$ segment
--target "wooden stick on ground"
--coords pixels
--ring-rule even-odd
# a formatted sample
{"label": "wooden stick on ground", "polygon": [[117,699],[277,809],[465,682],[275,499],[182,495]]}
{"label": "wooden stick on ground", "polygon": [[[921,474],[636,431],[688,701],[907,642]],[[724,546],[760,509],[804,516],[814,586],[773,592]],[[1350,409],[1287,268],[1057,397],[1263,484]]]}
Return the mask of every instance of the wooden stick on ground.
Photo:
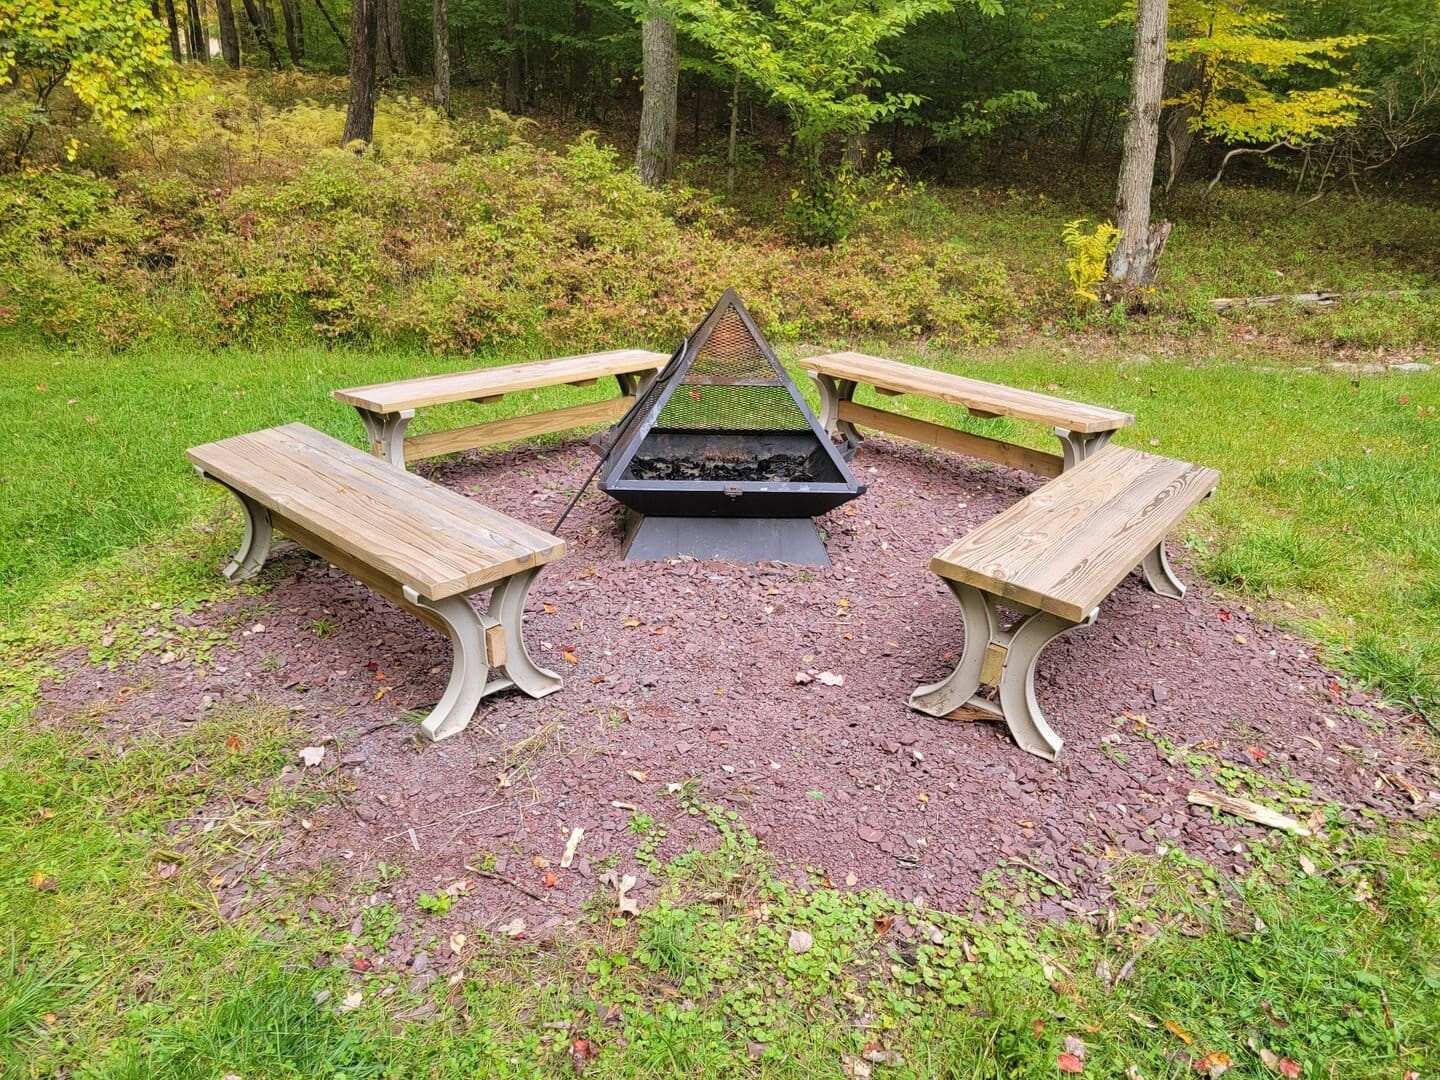
{"label": "wooden stick on ground", "polygon": [[1192,791],[1187,794],[1187,801],[1194,805],[1201,805],[1217,809],[1254,822],[1300,836],[1311,836],[1310,830],[1296,819],[1279,813],[1257,803],[1214,792]]}

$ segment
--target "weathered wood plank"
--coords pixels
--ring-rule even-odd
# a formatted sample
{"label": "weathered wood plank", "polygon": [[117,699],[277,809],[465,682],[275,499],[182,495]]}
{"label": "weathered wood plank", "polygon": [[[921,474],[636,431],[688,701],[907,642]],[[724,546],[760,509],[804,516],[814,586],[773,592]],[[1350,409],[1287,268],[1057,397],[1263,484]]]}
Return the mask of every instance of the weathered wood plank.
{"label": "weathered wood plank", "polygon": [[923,443],[1049,477],[1060,476],[1064,461],[1061,456],[954,429],[915,418],[842,400],[838,405],[837,414],[840,419]]}
{"label": "weathered wood plank", "polygon": [[[206,473],[272,509],[277,518],[289,522],[343,556],[352,556],[371,570],[434,600],[480,588],[517,572],[562,557],[566,546],[559,538],[405,472],[301,424],[291,424],[192,448],[187,453],[191,461]],[[351,565],[346,570],[375,585]]]}
{"label": "weathered wood plank", "polygon": [[1134,417],[1127,413],[853,352],[839,352],[807,359],[807,367],[830,376],[871,386],[881,393],[910,394],[927,397],[995,416],[1007,416],[1060,427],[1086,434],[1119,429],[1134,423]]}
{"label": "weathered wood plank", "polygon": [[411,461],[482,446],[522,439],[533,435],[610,422],[622,416],[635,399],[629,395],[590,403],[405,438],[404,445],[405,460]]}
{"label": "weathered wood plank", "polygon": [[480,399],[496,395],[633,373],[648,373],[659,369],[668,360],[667,355],[639,349],[623,349],[418,378],[333,391],[332,395],[337,401],[379,413],[391,413],[453,402]]}
{"label": "weathered wood plank", "polygon": [[1192,507],[1216,488],[1220,476],[1216,470],[1110,445],[938,553],[930,564],[934,573],[1076,622],[1084,619],[1145,556]]}

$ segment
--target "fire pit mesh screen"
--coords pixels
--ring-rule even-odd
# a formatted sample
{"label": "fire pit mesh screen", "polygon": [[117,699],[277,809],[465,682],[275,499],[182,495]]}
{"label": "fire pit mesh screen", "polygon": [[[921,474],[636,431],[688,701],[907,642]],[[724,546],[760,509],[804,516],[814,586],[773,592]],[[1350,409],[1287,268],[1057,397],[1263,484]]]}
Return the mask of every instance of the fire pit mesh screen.
{"label": "fire pit mesh screen", "polygon": [[720,385],[696,385],[687,380],[675,392],[659,414],[655,426],[658,430],[808,431],[808,421],[797,409],[788,391],[781,385],[728,384]]}

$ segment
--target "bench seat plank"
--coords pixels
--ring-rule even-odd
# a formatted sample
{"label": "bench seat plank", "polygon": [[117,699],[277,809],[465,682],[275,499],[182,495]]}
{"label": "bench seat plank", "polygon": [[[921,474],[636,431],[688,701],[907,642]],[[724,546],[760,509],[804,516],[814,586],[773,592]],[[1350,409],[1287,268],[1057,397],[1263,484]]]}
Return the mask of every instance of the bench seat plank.
{"label": "bench seat plank", "polygon": [[667,355],[639,349],[623,349],[431,376],[334,391],[332,396],[342,402],[370,412],[386,414],[558,385],[583,385],[602,377],[658,370],[667,360]]}
{"label": "bench seat plank", "polygon": [[918,395],[965,407],[983,414],[1012,417],[1064,428],[1070,431],[1088,434],[1116,430],[1135,423],[1132,414],[859,353],[846,351],[823,355],[805,361],[809,368],[832,377],[872,386],[884,393]]}
{"label": "bench seat plank", "polygon": [[1130,571],[1164,540],[1166,534],[1190,509],[1214,490],[1220,477],[1216,470],[1110,445],[947,547],[932,559],[931,569],[944,579],[961,582],[1077,623],[1085,619]]}
{"label": "bench seat plank", "polygon": [[562,557],[566,546],[559,538],[401,470],[302,424],[290,424],[191,448],[188,458],[206,474],[267,507],[339,550],[354,556],[433,601],[468,592]]}

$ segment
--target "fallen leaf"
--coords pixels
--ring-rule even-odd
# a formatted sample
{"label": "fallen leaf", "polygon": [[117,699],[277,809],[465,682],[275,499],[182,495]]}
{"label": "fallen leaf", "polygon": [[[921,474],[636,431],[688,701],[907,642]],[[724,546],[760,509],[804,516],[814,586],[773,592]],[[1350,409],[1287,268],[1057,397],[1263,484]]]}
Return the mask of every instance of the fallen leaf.
{"label": "fallen leaf", "polygon": [[1045,1026],[1044,1021],[1037,1018],[1031,1021],[1031,1027],[1032,1035],[1038,1040],[1042,1038]]}
{"label": "fallen leaf", "polygon": [[647,782],[648,774],[645,770],[627,770],[626,774],[639,783],[643,783]]}
{"label": "fallen leaf", "polygon": [[617,908],[620,914],[639,915],[639,903],[626,895],[635,886],[637,879],[632,875],[627,875],[622,876],[617,886]]}
{"label": "fallen leaf", "polygon": [[[1277,1066],[1278,1070],[1285,1076],[1294,1080],[1300,1076],[1302,1072],[1302,1066],[1297,1062],[1288,1058],[1281,1058]],[[1419,1080],[1418,1074],[1414,1074],[1417,1080]]]}
{"label": "fallen leaf", "polygon": [[522,917],[517,917],[499,927],[499,932],[511,938],[517,938],[524,935],[526,927],[525,921]]}
{"label": "fallen leaf", "polygon": [[314,767],[319,765],[325,756],[325,748],[322,746],[309,746],[301,749],[298,754],[299,759],[306,767]]}
{"label": "fallen leaf", "polygon": [[801,954],[808,952],[813,946],[813,936],[805,930],[796,929],[790,932],[788,945],[791,952]]}
{"label": "fallen leaf", "polygon": [[1083,1040],[1076,1036],[1071,1035],[1067,1035],[1064,1040],[1064,1048],[1066,1052],[1074,1056],[1079,1060],[1083,1062],[1086,1058],[1087,1048]]}
{"label": "fallen leaf", "polygon": [[627,619],[623,621],[622,625],[627,628],[637,628],[641,625],[641,621],[637,619]]}
{"label": "fallen leaf", "polygon": [[54,812],[51,808],[45,807],[41,807],[37,813],[37,817],[41,820],[48,820],[54,817]]}
{"label": "fallen leaf", "polygon": [[56,890],[58,886],[57,879],[49,875],[42,871],[36,871],[31,875],[29,880],[31,887],[39,891],[52,892]]}
{"label": "fallen leaf", "polygon": [[904,1059],[901,1053],[892,1049],[887,1049],[877,1043],[872,1043],[867,1045],[863,1052],[863,1058],[870,1063],[898,1067],[904,1064]]}
{"label": "fallen leaf", "polygon": [[363,1000],[363,993],[360,991],[354,991],[346,995],[341,1004],[337,1007],[337,1011],[342,1013],[351,1011],[358,1007]]}
{"label": "fallen leaf", "polygon": [[225,744],[231,751],[238,751],[241,747],[241,740],[235,736],[230,736],[225,740]]}
{"label": "fallen leaf", "polygon": [[1083,1062],[1072,1054],[1063,1052],[1058,1055],[1057,1062],[1060,1071],[1067,1073],[1077,1074],[1083,1072],[1084,1067]]}
{"label": "fallen leaf", "polygon": [[537,855],[532,858],[532,862],[535,868],[543,870],[548,869],[551,865],[549,859],[541,855]]}
{"label": "fallen leaf", "polygon": [[893,924],[893,916],[889,915],[875,917],[872,924],[874,932],[878,935],[883,935],[887,933]]}
{"label": "fallen leaf", "polygon": [[813,682],[813,677],[808,673],[804,671],[799,671],[795,673],[794,682],[799,685],[807,684]]}
{"label": "fallen leaf", "polygon": [[449,945],[452,952],[458,955],[463,949],[467,942],[467,936],[463,933],[458,931],[451,934],[449,938]]}
{"label": "fallen leaf", "polygon": [[846,873],[845,880],[845,885],[852,888],[856,886],[859,880],[857,875],[852,871]]}
{"label": "fallen leaf", "polygon": [[1175,1022],[1171,1020],[1164,1020],[1164,1027],[1187,1045],[1193,1044],[1193,1037]]}
{"label": "fallen leaf", "polygon": [[548,872],[544,874],[542,881],[545,888],[554,888],[558,881],[558,876],[553,872]]}
{"label": "fallen leaf", "polygon": [[578,656],[573,651],[564,651],[562,654],[562,659],[566,662],[572,664],[578,664],[579,662]]}
{"label": "fallen leaf", "polygon": [[860,1056],[854,1055],[841,1055],[842,1074],[849,1080],[869,1080],[873,1071],[871,1065]]}
{"label": "fallen leaf", "polygon": [[546,603],[542,605],[542,609],[545,614],[555,614],[557,610],[556,606],[552,604]]}
{"label": "fallen leaf", "polygon": [[1246,753],[1252,757],[1258,763],[1263,763],[1268,760],[1269,754],[1265,750],[1255,747],[1246,747]]}
{"label": "fallen leaf", "polygon": [[1306,856],[1302,855],[1299,858],[1299,864],[1303,872],[1311,876],[1315,876],[1317,871],[1316,864]]}
{"label": "fallen leaf", "polygon": [[844,679],[843,675],[838,675],[828,671],[821,671],[814,677],[821,683],[828,686],[840,686],[844,684]]}
{"label": "fallen leaf", "polygon": [[588,1065],[599,1053],[598,1048],[590,1041],[582,1038],[572,1039],[570,1049],[572,1065],[577,1073],[582,1073]]}
{"label": "fallen leaf", "polygon": [[1216,1080],[1230,1068],[1231,1060],[1227,1053],[1216,1051],[1206,1054],[1194,1064],[1195,1071],[1208,1075],[1212,1080]]}

